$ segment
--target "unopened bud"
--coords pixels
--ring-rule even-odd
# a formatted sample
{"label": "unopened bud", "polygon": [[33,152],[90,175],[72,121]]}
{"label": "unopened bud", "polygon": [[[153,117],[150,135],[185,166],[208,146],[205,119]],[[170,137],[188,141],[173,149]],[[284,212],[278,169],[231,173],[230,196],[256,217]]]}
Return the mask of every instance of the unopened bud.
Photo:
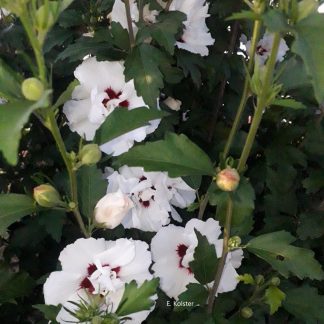
{"label": "unopened bud", "polygon": [[257,285],[262,285],[264,282],[264,276],[262,275],[258,275],[255,277],[255,281]]}
{"label": "unopened bud", "polygon": [[45,4],[38,8],[38,9],[35,16],[36,18],[36,22],[38,30],[44,31],[49,29],[54,23],[54,16],[52,12],[52,10],[55,10],[54,6],[56,5],[55,2],[48,2],[50,3],[46,6]]}
{"label": "unopened bud", "polygon": [[60,195],[56,189],[52,186],[48,184],[43,184],[34,188],[33,193],[34,198],[35,200],[40,206],[50,208],[59,206],[63,206],[65,205],[63,201],[61,199]]}
{"label": "unopened bud", "polygon": [[253,315],[253,310],[249,307],[243,307],[240,312],[240,313],[243,318],[248,319],[252,317]]}
{"label": "unopened bud", "polygon": [[275,286],[279,286],[280,284],[280,278],[276,277],[273,277],[270,282],[271,285]]}
{"label": "unopened bud", "polygon": [[238,248],[241,244],[241,238],[238,236],[234,236],[230,238],[228,244],[229,248],[231,249]]}
{"label": "unopened bud", "polygon": [[88,165],[95,164],[100,161],[102,154],[97,144],[88,144],[84,146],[83,147],[79,154],[79,159],[82,165]]}
{"label": "unopened bud", "polygon": [[44,92],[44,87],[41,81],[36,78],[27,78],[29,79],[25,79],[22,84],[22,92],[25,98],[31,101],[38,101],[42,96]]}
{"label": "unopened bud", "polygon": [[227,167],[228,168],[224,169],[217,174],[216,179],[216,183],[217,185],[221,190],[230,192],[236,190],[239,184],[240,180],[240,176],[237,171],[237,170],[233,168]]}
{"label": "unopened bud", "polygon": [[179,111],[182,103],[181,101],[176,99],[172,97],[168,97],[164,100],[164,104],[166,104],[170,109],[175,111]]}

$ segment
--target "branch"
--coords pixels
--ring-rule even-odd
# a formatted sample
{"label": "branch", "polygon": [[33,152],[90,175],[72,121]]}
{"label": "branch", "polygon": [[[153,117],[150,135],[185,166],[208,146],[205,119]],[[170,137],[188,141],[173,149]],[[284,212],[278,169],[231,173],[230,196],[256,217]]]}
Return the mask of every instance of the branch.
{"label": "branch", "polygon": [[124,0],[125,7],[127,20],[128,27],[129,37],[131,47],[132,49],[135,45],[135,40],[133,26],[131,15],[130,2],[129,0]]}

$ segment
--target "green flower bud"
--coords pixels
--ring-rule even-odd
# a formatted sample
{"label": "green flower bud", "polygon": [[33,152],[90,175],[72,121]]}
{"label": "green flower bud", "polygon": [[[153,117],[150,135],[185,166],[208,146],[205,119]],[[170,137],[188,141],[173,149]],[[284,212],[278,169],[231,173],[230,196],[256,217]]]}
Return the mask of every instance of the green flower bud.
{"label": "green flower bud", "polygon": [[82,165],[88,165],[95,164],[100,161],[102,155],[98,145],[96,144],[88,144],[84,146],[83,147],[79,153],[79,159]]}
{"label": "green flower bud", "polygon": [[264,276],[262,275],[258,275],[255,277],[255,281],[257,285],[262,285],[264,282]]}
{"label": "green flower bud", "polygon": [[236,190],[239,184],[240,180],[240,176],[237,170],[233,168],[227,167],[228,168],[224,169],[217,174],[216,179],[216,183],[217,185],[221,190],[230,192]]}
{"label": "green flower bud", "polygon": [[243,318],[248,319],[252,317],[253,315],[253,310],[249,307],[243,307],[240,312],[240,313]]}
{"label": "green flower bud", "polygon": [[270,282],[271,285],[275,286],[279,286],[280,284],[280,278],[276,277],[273,277]]}
{"label": "green flower bud", "polygon": [[38,30],[43,31],[47,31],[50,27],[54,25],[55,21],[54,16],[54,14],[57,9],[57,3],[52,1],[50,1],[47,6],[45,4],[38,8],[35,15],[36,19],[36,26]]}
{"label": "green flower bud", "polygon": [[42,184],[42,185],[35,187],[33,191],[33,195],[35,200],[40,206],[50,208],[59,206],[63,206],[65,205],[63,201],[61,199],[60,195],[56,189],[52,186],[49,184]]}
{"label": "green flower bud", "polygon": [[22,84],[22,92],[25,98],[31,101],[38,101],[42,96],[44,91],[44,87],[41,81],[36,78],[27,78],[29,79],[25,79]]}
{"label": "green flower bud", "polygon": [[234,236],[230,238],[228,244],[229,248],[231,249],[238,248],[241,244],[241,238],[238,236]]}

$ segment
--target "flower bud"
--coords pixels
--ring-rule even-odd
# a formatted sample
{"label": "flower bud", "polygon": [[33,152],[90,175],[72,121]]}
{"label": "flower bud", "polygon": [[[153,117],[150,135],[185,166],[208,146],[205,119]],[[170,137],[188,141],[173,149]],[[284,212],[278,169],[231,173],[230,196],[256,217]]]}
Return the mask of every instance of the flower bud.
{"label": "flower bud", "polygon": [[44,91],[44,87],[41,81],[36,78],[27,78],[29,79],[25,79],[22,84],[22,92],[25,98],[31,101],[38,101],[42,96]]}
{"label": "flower bud", "polygon": [[217,185],[221,190],[230,192],[231,191],[235,191],[239,185],[240,177],[236,169],[228,167],[224,169],[217,174],[216,179],[216,183]]}
{"label": "flower bud", "polygon": [[43,5],[37,9],[35,17],[36,17],[36,21],[37,29],[43,31],[47,30],[55,23],[54,16],[51,10],[55,10],[56,9],[52,6],[54,5],[55,7],[56,3],[54,2],[49,2],[48,6],[44,5]]}
{"label": "flower bud", "polygon": [[60,195],[56,189],[52,186],[49,184],[43,184],[34,188],[33,193],[34,198],[35,200],[40,206],[50,208],[58,206],[62,206],[66,204],[62,201]]}
{"label": "flower bud", "polygon": [[231,249],[238,248],[240,246],[241,242],[241,238],[238,236],[234,236],[230,238],[228,244],[229,248]]}
{"label": "flower bud", "polygon": [[240,312],[240,313],[243,318],[248,319],[252,317],[253,315],[253,310],[249,307],[243,307]]}
{"label": "flower bud", "polygon": [[113,229],[119,225],[130,209],[134,206],[133,203],[127,195],[125,195],[120,191],[113,193],[109,193],[101,199],[100,199],[95,208],[94,214],[96,222],[103,225],[105,228]]}
{"label": "flower bud", "polygon": [[170,109],[175,111],[179,111],[182,103],[180,100],[175,99],[172,97],[168,97],[164,100],[164,104],[166,104],[169,108]]}
{"label": "flower bud", "polygon": [[82,165],[88,165],[95,164],[100,161],[102,154],[97,144],[88,144],[84,146],[83,146],[80,152],[79,153],[79,159]]}
{"label": "flower bud", "polygon": [[276,277],[273,277],[270,282],[271,285],[275,286],[279,286],[280,284],[280,278]]}

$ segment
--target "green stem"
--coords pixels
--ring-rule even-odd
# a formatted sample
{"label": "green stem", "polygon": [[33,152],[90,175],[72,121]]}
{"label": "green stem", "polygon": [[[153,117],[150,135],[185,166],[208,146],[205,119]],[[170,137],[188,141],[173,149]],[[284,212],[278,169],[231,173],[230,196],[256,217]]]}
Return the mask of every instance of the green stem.
{"label": "green stem", "polygon": [[210,315],[212,313],[214,304],[215,296],[217,292],[221,279],[226,262],[227,257],[229,250],[228,246],[228,242],[230,237],[231,224],[233,211],[233,203],[232,198],[230,193],[229,196],[227,203],[226,217],[224,229],[223,244],[222,255],[218,263],[217,270],[215,275],[214,282],[212,288],[209,293],[208,300],[208,306],[207,311]]}
{"label": "green stem", "polygon": [[69,157],[65,147],[65,145],[60,133],[53,110],[49,110],[47,117],[46,124],[47,128],[51,131],[57,145],[59,151],[62,157],[67,169],[70,183],[70,188],[71,200],[77,205],[73,209],[73,213],[76,220],[81,230],[85,237],[89,237],[89,233],[86,229],[79,210],[77,202],[78,202],[77,183],[76,174],[73,168],[73,164]]}
{"label": "green stem", "polygon": [[256,135],[259,126],[263,115],[264,110],[267,105],[267,99],[269,92],[269,88],[271,87],[272,83],[274,67],[275,67],[277,54],[280,42],[280,34],[275,32],[274,36],[271,53],[266,66],[266,70],[264,79],[262,92],[258,98],[257,104],[251,126],[240,158],[237,170],[241,173],[244,169],[253,145]]}
{"label": "green stem", "polygon": [[38,69],[38,76],[39,78],[45,86],[47,86],[46,71],[46,67],[44,58],[41,47],[37,38],[35,34],[32,29],[32,24],[27,14],[27,10],[26,8],[26,13],[20,16],[20,19],[29,39],[31,45],[35,56]]}
{"label": "green stem", "polygon": [[204,213],[206,208],[208,204],[209,199],[209,195],[208,192],[207,192],[204,197],[200,203],[198,215],[198,219],[202,220],[203,218]]}
{"label": "green stem", "polygon": [[144,0],[140,0],[138,1],[139,11],[139,22],[141,22],[141,24],[144,20],[143,13],[144,15]]}
{"label": "green stem", "polygon": [[[223,153],[224,159],[226,159],[228,155],[236,134],[238,130],[242,115],[244,111],[249,95],[249,76],[246,76],[244,84],[243,92],[235,118],[228,138]],[[256,20],[254,24],[253,32],[249,56],[250,58],[248,65],[248,71],[250,75],[253,70],[254,64],[254,60],[256,49],[260,34],[262,24],[260,20]]]}
{"label": "green stem", "polygon": [[131,15],[130,2],[129,0],[124,0],[125,7],[127,20],[128,28],[129,37],[131,49],[132,48],[135,46],[135,41],[134,32],[133,28]]}
{"label": "green stem", "polygon": [[173,0],[168,0],[167,5],[166,3],[165,11],[169,11],[171,5]]}

